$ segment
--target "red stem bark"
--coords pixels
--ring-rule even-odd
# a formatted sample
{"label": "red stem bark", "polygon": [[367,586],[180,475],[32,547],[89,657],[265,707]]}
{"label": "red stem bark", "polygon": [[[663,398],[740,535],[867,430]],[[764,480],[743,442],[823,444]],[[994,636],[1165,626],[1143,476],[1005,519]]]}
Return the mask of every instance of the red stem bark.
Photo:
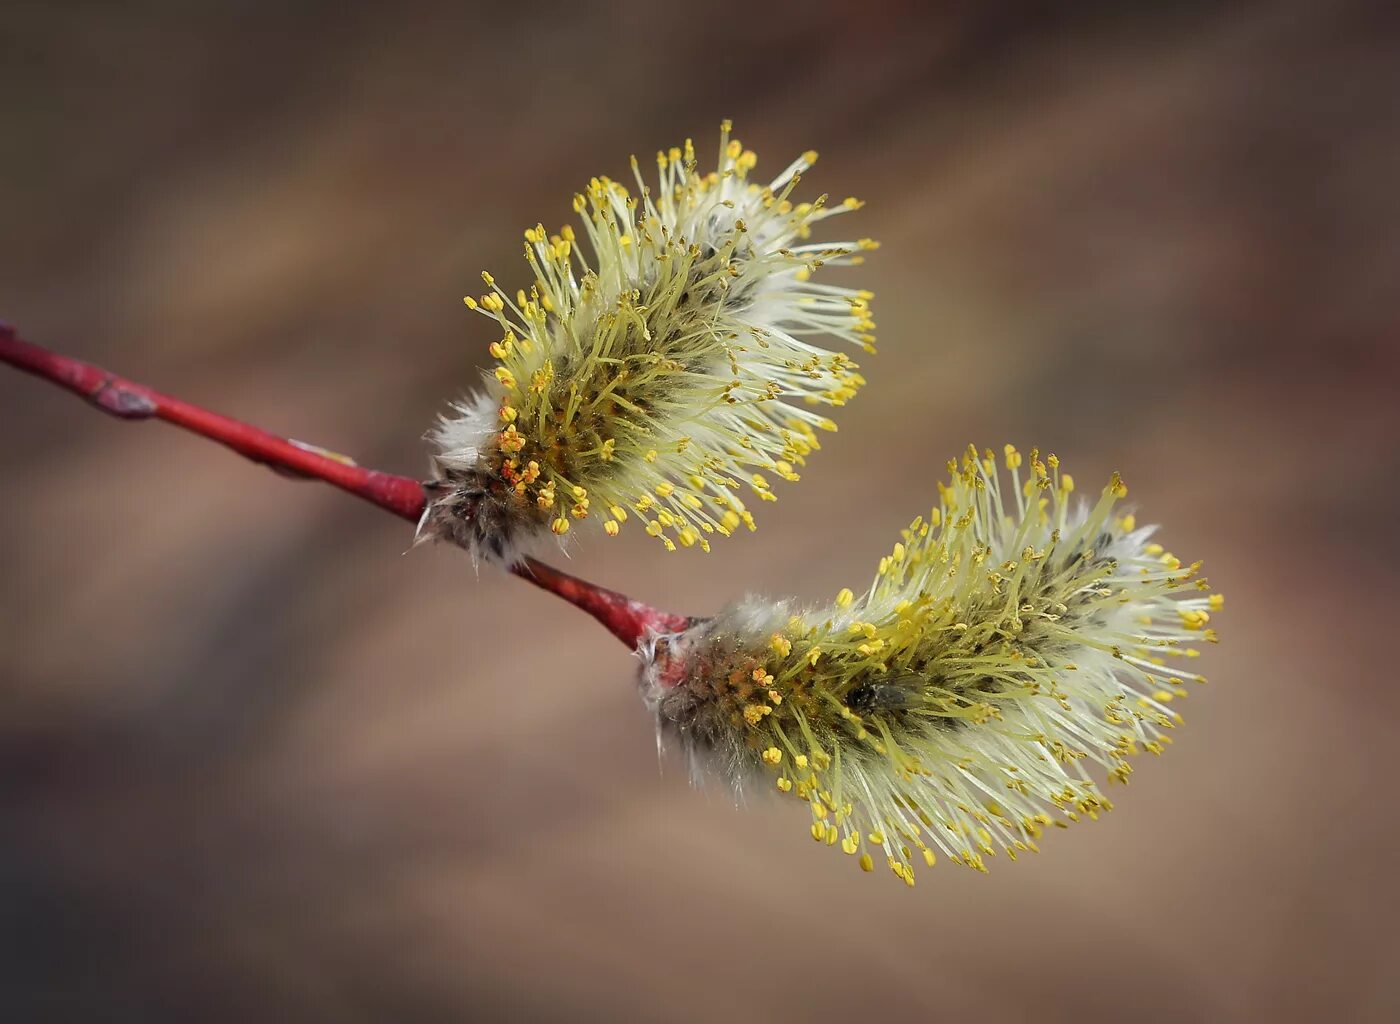
{"label": "red stem bark", "polygon": [[[299,477],[322,480],[416,524],[425,509],[425,486],[415,479],[361,467],[349,461],[154,390],[87,363],[21,340],[10,326],[0,323],[0,360],[74,393],[108,414],[126,420],[160,419],[223,445],[256,462]],[[635,648],[648,631],[677,632],[691,623],[690,617],[666,613],[527,557],[509,570],[514,574],[588,612],[628,647]]]}

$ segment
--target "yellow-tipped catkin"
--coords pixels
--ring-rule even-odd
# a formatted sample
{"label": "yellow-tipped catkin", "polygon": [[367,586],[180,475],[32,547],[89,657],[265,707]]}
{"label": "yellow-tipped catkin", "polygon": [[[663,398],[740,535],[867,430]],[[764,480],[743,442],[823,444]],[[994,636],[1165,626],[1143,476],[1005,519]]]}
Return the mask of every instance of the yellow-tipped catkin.
{"label": "yellow-tipped catkin", "polygon": [[809,151],[768,182],[753,179],[757,157],[731,137],[724,124],[716,170],[703,173],[691,143],[657,154],[658,183],[649,186],[634,158],[635,191],[607,177],[594,178],[574,202],[582,230],[533,228],[525,232],[525,256],[535,279],[527,289],[510,294],[485,273],[486,294],[466,304],[495,323],[502,335],[490,348],[499,365],[486,375],[482,392],[456,406],[434,432],[439,489],[424,521],[424,533],[448,537],[487,557],[510,559],[519,540],[540,532],[561,515],[547,498],[587,492],[562,510],[576,519],[606,519],[613,508],[637,513],[635,520],[612,513],[613,532],[636,522],[667,546],[709,548],[711,539],[753,522],[745,500],[773,500],[772,477],[791,481],[833,423],[824,409],[844,405],[864,383],[854,360],[816,344],[829,338],[874,351],[871,293],[812,280],[822,266],[859,263],[872,241],[812,242],[817,223],[860,206],[858,201],[796,200],[797,185],[817,155]]}
{"label": "yellow-tipped catkin", "polygon": [[1133,753],[1161,753],[1181,719],[1178,702],[1204,677],[1187,669],[1198,641],[1215,642],[1211,619],[1224,605],[1192,567],[1147,541],[1153,530],[1114,510],[1128,489],[1116,474],[1092,502],[1067,485],[1056,460],[1031,451],[1026,462],[1008,445],[1003,474],[992,454],[971,449],[951,470],[932,515],[912,521],[860,598],[845,590],[831,606],[795,612],[788,604],[750,601],[678,634],[654,638],[645,650],[642,691],[664,734],[683,745],[697,771],[718,774],[739,788],[773,788],[806,801],[823,840],[830,835],[867,870],[879,861],[912,886],[916,864],[933,865],[940,858],[981,871],[994,855],[1033,852],[1044,827],[1095,818],[1112,807],[1085,765],[1101,765],[1109,781],[1127,782]]}

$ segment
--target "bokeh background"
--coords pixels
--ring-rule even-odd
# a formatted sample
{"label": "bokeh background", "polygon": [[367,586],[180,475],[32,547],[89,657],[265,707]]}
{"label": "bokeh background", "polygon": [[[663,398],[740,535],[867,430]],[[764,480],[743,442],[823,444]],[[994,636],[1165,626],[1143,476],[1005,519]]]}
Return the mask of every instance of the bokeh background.
{"label": "bokeh background", "polygon": [[859,279],[876,291],[883,346],[839,432],[750,536],[669,558],[639,532],[578,545],[571,569],[676,611],[707,612],[748,590],[821,598],[865,580],[901,525],[931,502],[942,463],[970,440],[1054,449],[1086,485],[1121,469],[1145,518],[1228,595],[1220,645],[1169,755],[1143,764],[1107,820],[1050,838],[1041,856],[979,876],[942,863],[913,890],[811,843],[796,803],[736,809],[658,758],[626,652],[586,617],[451,550],[407,550],[407,526],[322,486],[291,483],[170,428],[119,424],[28,378],[0,371],[0,1009],[5,1020],[826,1021],[865,1019],[1025,1021],[1395,1020],[1397,999],[1394,625],[1400,299],[1400,23],[1384,4],[837,4],[641,4],[5,3],[0,21],[0,314],[35,340],[391,471],[424,472],[423,430],[486,361],[491,332],[459,303],[483,267],[521,283],[520,229],[565,222],[577,186],[688,135],[706,141],[726,115],[771,171],[810,145],[823,151],[810,185],[868,199],[858,230],[884,242]]}

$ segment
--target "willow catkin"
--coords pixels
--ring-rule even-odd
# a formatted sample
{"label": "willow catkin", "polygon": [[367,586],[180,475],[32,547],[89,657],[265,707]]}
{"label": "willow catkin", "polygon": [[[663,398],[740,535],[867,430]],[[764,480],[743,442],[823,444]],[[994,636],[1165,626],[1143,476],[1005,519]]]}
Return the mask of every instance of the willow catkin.
{"label": "willow catkin", "polygon": [[1043,462],[1033,450],[1025,480],[1021,453],[1005,448],[1006,486],[990,451],[949,463],[950,478],[930,516],[912,521],[862,596],[844,589],[829,607],[804,609],[752,599],[678,634],[655,637],[645,647],[641,689],[664,737],[680,743],[698,777],[716,776],[739,790],[772,786],[809,804],[812,837],[856,857],[866,871],[880,858],[911,886],[916,859],[933,866],[939,851],[953,862],[984,871],[986,857],[1035,850],[1043,828],[1096,817],[1112,807],[1085,766],[1102,765],[1110,781],[1127,782],[1134,752],[1160,753],[1181,718],[1173,706],[1201,676],[1184,668],[1199,653],[1190,643],[1217,639],[1208,622],[1224,601],[1195,572],[1149,539],[1154,530],[1113,509],[1127,488],[1116,474],[1092,505],[1073,499],[1074,483],[1053,455]]}
{"label": "willow catkin", "polygon": [[551,235],[540,225],[525,232],[525,254],[535,282],[512,297],[486,273],[487,294],[465,302],[494,321],[502,333],[490,350],[498,362],[481,391],[455,406],[433,433],[437,483],[422,525],[423,535],[443,537],[487,558],[509,561],[531,537],[566,534],[575,520],[599,521],[610,536],[635,521],[665,546],[709,548],[712,537],[755,525],[744,496],[771,501],[773,479],[795,481],[807,457],[819,447],[818,433],[837,428],[824,409],[843,405],[864,383],[854,360],[818,346],[827,337],[875,351],[869,292],[815,281],[819,267],[860,262],[873,241],[812,242],[813,228],[828,218],[859,208],[859,200],[797,202],[794,191],[818,155],[808,151],[765,185],[751,179],[758,158],[729,135],[729,122],[722,127],[717,170],[702,174],[692,144],[657,154],[659,184],[652,190],[633,161],[636,193],[607,178],[595,178],[573,204],[582,221],[582,237],[568,226]]}

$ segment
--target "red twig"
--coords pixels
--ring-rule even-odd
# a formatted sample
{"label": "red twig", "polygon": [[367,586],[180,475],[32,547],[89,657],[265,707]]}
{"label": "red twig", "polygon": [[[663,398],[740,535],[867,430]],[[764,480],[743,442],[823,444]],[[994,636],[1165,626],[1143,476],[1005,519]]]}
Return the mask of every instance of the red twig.
{"label": "red twig", "polygon": [[[126,420],[160,419],[226,446],[251,460],[299,477],[322,480],[414,523],[423,513],[426,499],[424,485],[415,479],[368,469],[314,447],[282,438],[248,424],[161,393],[90,364],[45,349],[21,340],[10,326],[0,323],[0,360],[71,391],[110,415]],[[684,629],[690,618],[664,612],[570,575],[528,557],[510,570],[516,575],[560,597],[592,615],[628,647],[635,647],[649,629],[664,633]]]}
{"label": "red twig", "polygon": [[618,592],[598,586],[528,557],[510,570],[516,575],[570,602],[590,614],[630,647],[635,648],[648,629],[660,633],[684,631],[694,621],[691,617],[662,611],[636,601]]}
{"label": "red twig", "polygon": [[302,476],[319,478],[411,521],[420,517],[424,504],[424,490],[419,481],[370,470],[328,456],[252,426],[155,391],[90,364],[52,352],[17,338],[12,328],[0,327],[0,359],[74,392],[106,413],[127,420],[161,419],[224,445],[252,460]]}

